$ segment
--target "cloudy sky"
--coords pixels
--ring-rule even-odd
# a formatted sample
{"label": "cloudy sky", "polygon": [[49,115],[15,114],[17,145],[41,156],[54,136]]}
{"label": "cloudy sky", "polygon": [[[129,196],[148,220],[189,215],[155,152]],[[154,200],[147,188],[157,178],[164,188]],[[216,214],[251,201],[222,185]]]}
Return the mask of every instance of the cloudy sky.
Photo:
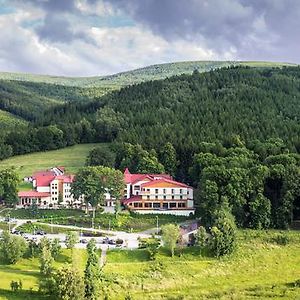
{"label": "cloudy sky", "polygon": [[300,63],[300,0],[0,0],[0,71],[25,72],[56,75],[77,76],[104,75],[158,63],[191,60],[268,60]]}

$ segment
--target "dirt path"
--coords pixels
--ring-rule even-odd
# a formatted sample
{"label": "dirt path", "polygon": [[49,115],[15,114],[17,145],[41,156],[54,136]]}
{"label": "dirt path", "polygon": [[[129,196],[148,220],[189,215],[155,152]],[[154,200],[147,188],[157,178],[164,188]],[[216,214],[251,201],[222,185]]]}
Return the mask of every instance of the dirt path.
{"label": "dirt path", "polygon": [[106,247],[102,249],[101,254],[100,261],[99,259],[100,268],[104,267],[104,266],[106,262],[107,247]]}

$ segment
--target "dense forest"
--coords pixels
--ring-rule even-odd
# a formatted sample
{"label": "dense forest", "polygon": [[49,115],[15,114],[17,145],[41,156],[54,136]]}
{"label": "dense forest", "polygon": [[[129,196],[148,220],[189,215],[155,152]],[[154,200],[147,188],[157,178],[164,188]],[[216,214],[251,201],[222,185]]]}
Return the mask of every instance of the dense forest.
{"label": "dense forest", "polygon": [[[27,128],[6,134],[1,138],[0,159],[12,155],[58,148],[84,142],[112,142],[112,150],[115,154],[114,166],[123,170],[125,165],[138,172],[158,172],[167,171],[177,178],[200,188],[199,204],[211,207],[217,205],[228,206],[240,226],[259,228],[274,227],[287,227],[293,218],[299,218],[299,191],[298,187],[300,140],[300,67],[268,68],[233,67],[202,73],[196,71],[191,75],[174,76],[166,79],[146,82],[117,90],[102,96],[92,91],[86,101],[81,101],[84,94],[79,88],[72,88],[74,95],[65,87],[58,87],[61,95],[66,90],[65,102],[58,105],[49,107],[36,117]],[[46,88],[38,93],[54,98],[56,92]],[[33,83],[26,83],[26,89],[34,89]],[[265,211],[264,218],[256,213]]]}

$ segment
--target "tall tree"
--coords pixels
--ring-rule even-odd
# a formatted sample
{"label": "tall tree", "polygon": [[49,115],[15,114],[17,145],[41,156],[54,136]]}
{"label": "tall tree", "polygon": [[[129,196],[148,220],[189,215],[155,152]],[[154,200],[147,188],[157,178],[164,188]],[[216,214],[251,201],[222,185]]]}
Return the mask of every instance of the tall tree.
{"label": "tall tree", "polygon": [[4,200],[7,205],[15,205],[18,201],[17,191],[19,180],[19,178],[17,173],[14,168],[10,168],[0,171],[0,199]]}
{"label": "tall tree", "polygon": [[162,227],[162,239],[165,247],[166,247],[170,250],[172,258],[174,255],[174,251],[176,247],[176,244],[180,236],[179,226],[172,224],[168,224],[163,226]]}
{"label": "tall tree", "polygon": [[45,276],[48,276],[52,274],[54,260],[51,254],[51,249],[46,245],[45,244],[42,248],[40,256],[40,273]]}
{"label": "tall tree", "polygon": [[28,244],[27,243],[23,237],[17,236],[11,234],[7,231],[3,231],[1,236],[0,243],[0,254],[4,260],[5,261],[10,264],[15,264],[20,259],[21,259],[26,252],[28,248]]}
{"label": "tall tree", "polygon": [[88,257],[84,274],[85,290],[85,295],[86,299],[93,300],[99,299],[100,289],[100,280],[101,272],[99,264],[99,259],[96,252],[97,248],[96,247],[95,240],[91,239],[88,244],[87,247]]}
{"label": "tall tree", "polygon": [[56,298],[54,299],[63,300],[84,300],[84,283],[83,279],[78,270],[71,266],[68,265],[58,270],[54,277],[55,281],[55,290],[53,291]]}
{"label": "tall tree", "polygon": [[77,199],[83,195],[86,203],[86,208],[90,204],[93,208],[93,215],[95,215],[96,206],[105,204],[105,194],[109,192],[111,196],[116,198],[116,201],[119,201],[121,197],[124,190],[125,185],[123,175],[120,171],[106,167],[100,166],[95,167],[85,167],[79,170],[79,171],[76,175],[75,181],[72,185],[72,193]]}
{"label": "tall tree", "polygon": [[172,143],[168,142],[162,148],[160,152],[159,159],[159,160],[163,165],[167,173],[173,176],[175,176],[178,163],[176,156],[176,151]]}

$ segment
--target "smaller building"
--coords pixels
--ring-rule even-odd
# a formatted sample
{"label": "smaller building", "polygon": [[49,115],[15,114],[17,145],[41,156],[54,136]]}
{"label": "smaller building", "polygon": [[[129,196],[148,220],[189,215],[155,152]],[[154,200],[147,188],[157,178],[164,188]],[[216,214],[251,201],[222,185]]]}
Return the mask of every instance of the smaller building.
{"label": "smaller building", "polygon": [[58,167],[60,168],[55,167],[47,171],[36,172],[31,178],[32,185],[34,190],[30,191],[22,191],[18,193],[19,200],[18,207],[25,207],[31,205],[33,201],[39,206],[45,208],[57,207],[58,205],[67,207],[73,205],[71,206],[81,205],[82,200],[75,200],[71,192],[71,185],[74,180],[74,175],[70,175],[64,174],[64,167]]}

